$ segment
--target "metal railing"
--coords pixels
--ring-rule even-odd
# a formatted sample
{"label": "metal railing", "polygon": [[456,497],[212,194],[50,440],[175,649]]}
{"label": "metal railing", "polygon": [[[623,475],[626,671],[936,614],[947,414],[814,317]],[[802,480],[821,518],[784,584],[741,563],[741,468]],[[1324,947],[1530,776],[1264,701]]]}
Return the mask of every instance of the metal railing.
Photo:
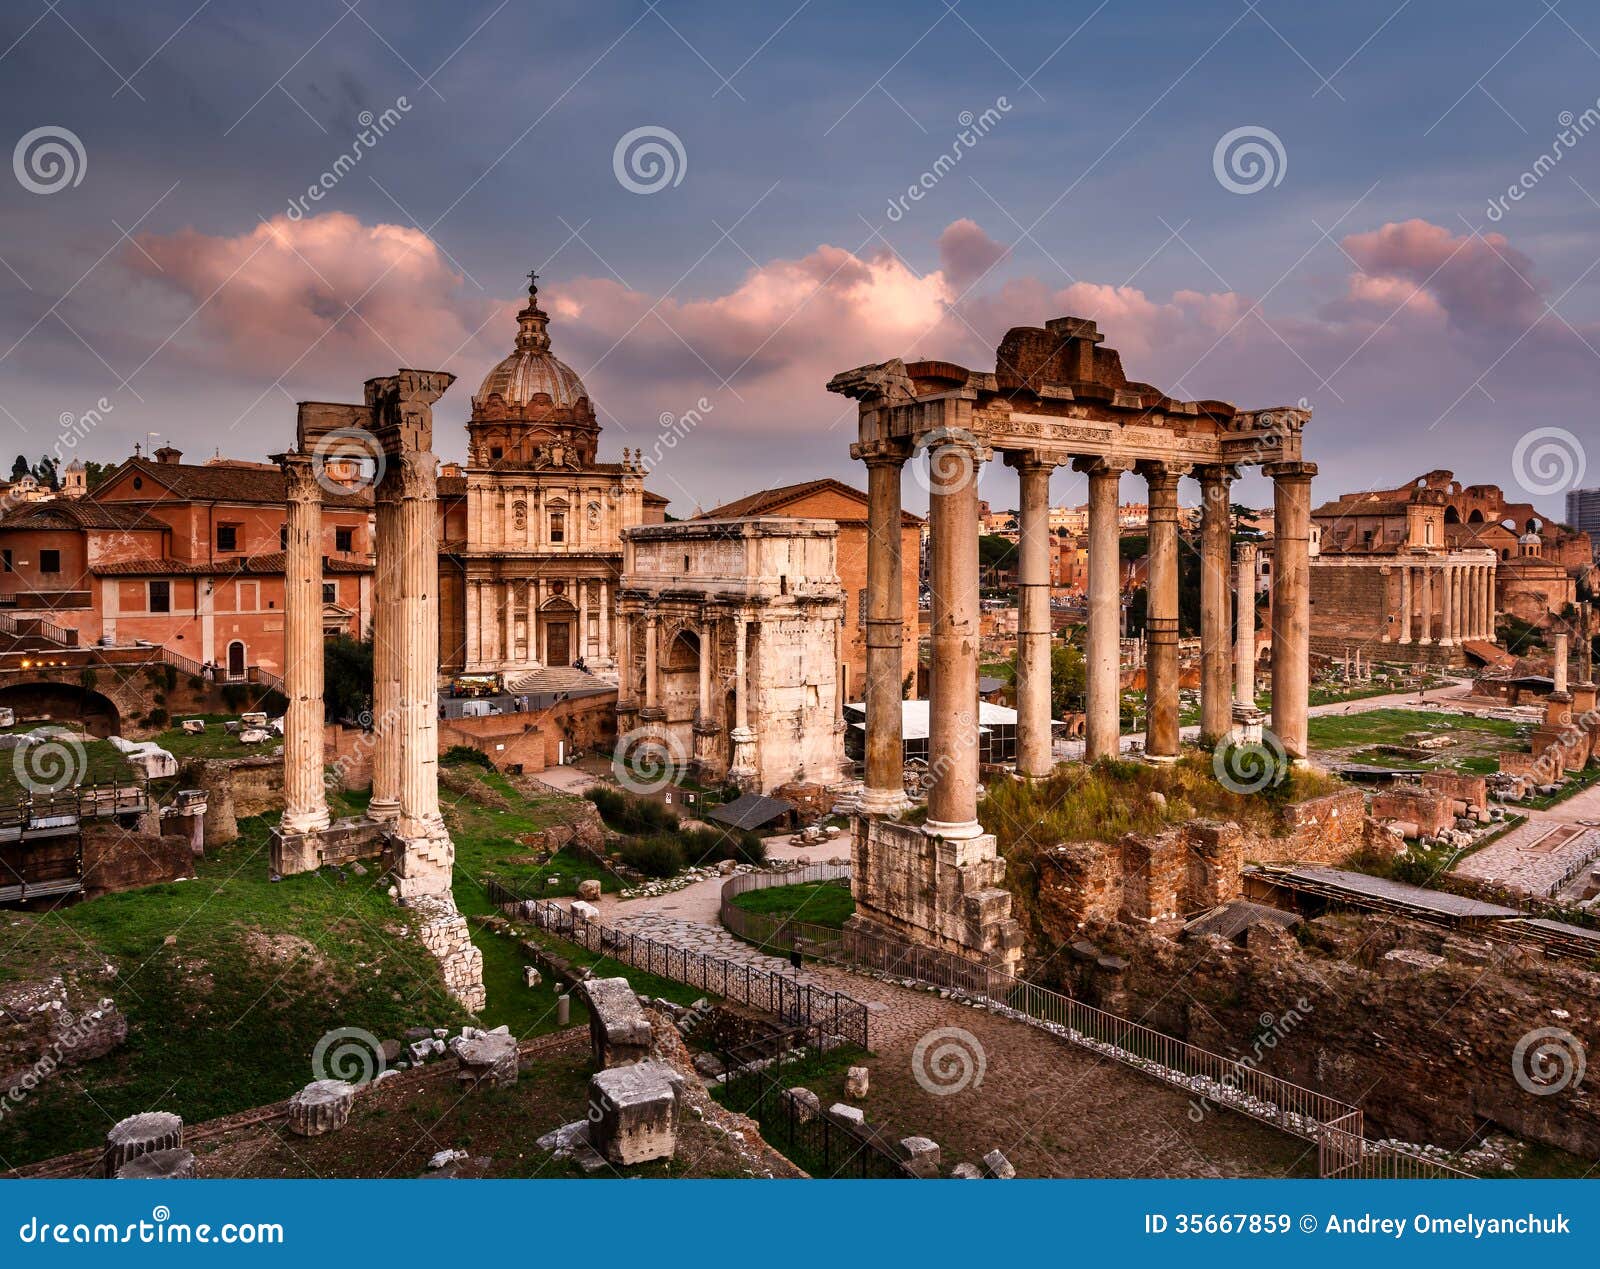
{"label": "metal railing", "polygon": [[869,1048],[867,1006],[845,995],[709,953],[698,952],[604,925],[545,899],[522,899],[501,883],[489,879],[485,888],[491,903],[501,907],[515,906],[519,914],[539,927],[588,949],[642,970],[767,1013],[791,1026],[819,1028],[863,1049]]}
{"label": "metal railing", "polygon": [[143,784],[109,781],[78,785],[73,788],[33,794],[0,803],[0,840],[15,840],[17,836],[56,828],[71,827],[81,820],[143,813],[149,806],[147,787]]}
{"label": "metal railing", "polygon": [[1317,1144],[1321,1153],[1328,1130],[1354,1136],[1359,1145],[1340,1139],[1345,1153],[1359,1156],[1362,1176],[1409,1176],[1466,1177],[1471,1175],[1441,1163],[1365,1141],[1361,1131],[1363,1111],[1341,1100],[1262,1071],[1250,1059],[1226,1057],[989,966],[934,948],[914,945],[857,930],[841,930],[743,910],[731,904],[733,881],[724,885],[721,916],[730,933],[763,946],[791,946],[798,937],[806,956],[852,969],[910,981],[993,1003],[1018,1020],[1038,1025],[1061,1038],[1179,1088],[1206,1104],[1235,1111]]}

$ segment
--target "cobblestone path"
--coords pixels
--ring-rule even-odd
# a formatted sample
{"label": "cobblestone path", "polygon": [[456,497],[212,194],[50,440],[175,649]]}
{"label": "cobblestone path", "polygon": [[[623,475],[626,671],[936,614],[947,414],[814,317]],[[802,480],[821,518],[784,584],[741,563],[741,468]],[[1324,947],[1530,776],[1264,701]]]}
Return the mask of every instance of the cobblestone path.
{"label": "cobblestone path", "polygon": [[[871,1122],[896,1136],[925,1135],[941,1143],[945,1167],[964,1161],[979,1164],[984,1154],[998,1146],[1024,1176],[1139,1177],[1217,1177],[1315,1174],[1314,1148],[1240,1116],[1213,1111],[1197,1112],[1185,1094],[1034,1028],[921,991],[903,988],[828,966],[807,965],[798,976],[815,985],[847,994],[869,1006],[872,1050],[869,1095],[860,1102]],[[649,911],[628,915],[620,908],[610,916],[616,927],[699,952],[712,953],[768,970],[790,973],[787,962],[763,954],[717,927]],[[929,1073],[929,1060],[917,1061],[918,1043],[940,1031],[971,1058],[974,1077],[981,1059],[982,1075],[952,1093]],[[842,1077],[815,1088],[826,1104],[843,1099]]]}

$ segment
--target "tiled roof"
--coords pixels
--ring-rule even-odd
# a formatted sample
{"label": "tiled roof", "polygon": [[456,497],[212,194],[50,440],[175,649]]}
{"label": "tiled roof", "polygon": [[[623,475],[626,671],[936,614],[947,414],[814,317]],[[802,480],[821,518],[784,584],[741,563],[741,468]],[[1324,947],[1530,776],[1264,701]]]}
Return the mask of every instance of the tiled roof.
{"label": "tiled roof", "polygon": [[87,499],[57,499],[49,502],[26,504],[14,509],[0,521],[7,528],[44,528],[73,527],[127,531],[136,530],[164,530],[167,526],[137,507],[98,503]]}
{"label": "tiled roof", "polygon": [[[228,557],[214,561],[183,561],[167,558],[154,558],[100,562],[91,569],[94,574],[108,576],[162,576],[199,575],[225,577],[232,576],[280,576],[285,572],[286,554],[280,551],[249,556]],[[373,571],[371,563],[334,556],[324,558],[324,575],[357,575]]]}
{"label": "tiled roof", "polygon": [[[233,466],[225,464],[203,464],[159,463],[141,457],[128,460],[89,495],[90,500],[100,500],[99,490],[108,489],[127,473],[132,472],[155,484],[171,498],[189,501],[251,503],[283,505],[287,502],[286,480],[281,471],[259,467]],[[371,491],[363,488],[348,494],[325,493],[324,505],[359,507],[372,505]],[[153,489],[149,494],[150,500],[158,500],[162,495]],[[135,501],[143,499],[119,499],[116,501]]]}
{"label": "tiled roof", "polygon": [[[862,521],[866,518],[867,494],[834,478],[821,478],[763,490],[703,512],[696,519],[725,519],[764,515],[782,514],[781,509],[813,494],[830,492],[859,500],[862,505]],[[902,512],[902,523],[908,526],[921,525],[921,518],[906,512]]]}

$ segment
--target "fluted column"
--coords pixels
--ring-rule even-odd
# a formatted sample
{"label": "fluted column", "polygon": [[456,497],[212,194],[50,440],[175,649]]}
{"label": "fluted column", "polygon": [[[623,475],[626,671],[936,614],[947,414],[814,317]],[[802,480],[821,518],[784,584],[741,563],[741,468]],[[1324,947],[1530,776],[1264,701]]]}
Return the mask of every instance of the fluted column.
{"label": "fluted column", "polygon": [[602,579],[599,584],[598,607],[598,626],[599,648],[598,655],[601,661],[610,660],[613,656],[611,644],[611,619],[612,599],[609,581]]}
{"label": "fluted column", "polygon": [[439,809],[437,747],[439,626],[436,590],[438,538],[435,456],[423,450],[391,460],[384,480],[399,480],[399,535],[404,547],[399,567],[399,596],[403,653],[400,682],[400,811],[396,829],[408,846],[402,853],[401,896],[448,893],[454,852]]}
{"label": "fluted column", "polygon": [[933,550],[929,769],[933,776],[925,828],[930,835],[961,840],[982,835],[977,818],[978,765],[977,681],[979,645],[978,472],[982,456],[973,437],[957,429],[946,429],[929,446],[930,516]]}
{"label": "fluted column", "polygon": [[635,621],[635,614],[626,607],[619,607],[617,627],[617,665],[619,676],[619,690],[618,705],[619,713],[630,714],[637,709],[637,685],[634,679],[633,662],[633,644]]}
{"label": "fluted column", "polygon": [[1232,533],[1230,499],[1233,468],[1207,466],[1199,471],[1202,494],[1201,545],[1201,733],[1211,743],[1227,734],[1232,720],[1229,667],[1230,661],[1229,616],[1229,558]]}
{"label": "fluted column", "polygon": [[749,654],[747,645],[750,637],[750,622],[742,614],[734,621],[735,655],[735,724],[730,734],[731,748],[730,779],[742,789],[749,791],[761,791],[755,787],[759,779],[754,732],[749,725]]}
{"label": "fluted column", "polygon": [[288,701],[284,726],[285,807],[280,826],[285,834],[309,834],[327,827],[330,821],[323,775],[324,731],[324,641],[322,631],[322,492],[311,456],[287,453],[280,460],[287,479],[287,538],[285,568],[285,688]]}
{"label": "fluted column", "polygon": [[1074,469],[1088,475],[1088,619],[1086,637],[1086,698],[1085,759],[1091,762],[1120,754],[1120,628],[1121,606],[1118,514],[1118,491],[1122,469],[1098,459],[1075,460]]}
{"label": "fluted column", "polygon": [[868,472],[868,525],[866,590],[864,620],[866,644],[864,699],[866,718],[864,787],[858,803],[864,814],[895,814],[905,805],[903,777],[902,652],[904,638],[901,481],[904,453],[887,449],[860,450]]}
{"label": "fluted column", "polygon": [[1311,482],[1317,471],[1315,463],[1268,463],[1264,473],[1274,480],[1275,508],[1275,556],[1273,577],[1272,728],[1290,758],[1300,763],[1307,759],[1310,615],[1310,532]]}
{"label": "fluted column", "polygon": [[1418,645],[1431,645],[1433,641],[1433,594],[1434,586],[1433,579],[1434,571],[1431,564],[1425,564],[1420,567],[1419,574],[1420,602],[1420,634]]}
{"label": "fluted column", "polygon": [[652,720],[661,716],[658,700],[659,688],[658,663],[659,614],[652,612],[645,617],[645,688],[644,715],[647,720]]}
{"label": "fluted column", "polygon": [[[398,817],[400,806],[400,709],[403,654],[398,572],[405,550],[399,535],[399,506],[396,487],[381,480],[375,491],[374,654],[373,724],[376,741],[373,753],[373,782],[368,817],[385,823]],[[467,661],[475,660],[473,651],[476,584],[467,580],[468,612]]]}
{"label": "fluted column", "polygon": [[517,658],[515,615],[516,607],[516,581],[509,580],[504,583],[505,606],[504,613],[504,645],[503,660],[508,663],[514,663]]}
{"label": "fluted column", "polygon": [[1006,455],[1006,462],[1017,469],[1019,476],[1019,605],[1017,699],[1017,773],[1030,778],[1046,778],[1054,768],[1051,750],[1051,670],[1049,486],[1053,464],[1041,460],[1034,453],[1014,452]]}
{"label": "fluted column", "polygon": [[1414,570],[1407,564],[1401,564],[1400,569],[1400,631],[1398,643],[1408,645],[1412,642],[1412,628],[1414,600],[1412,579]]}
{"label": "fluted column", "polygon": [[1176,759],[1179,749],[1179,657],[1178,484],[1180,469],[1159,463],[1146,466],[1149,516],[1148,537],[1149,554],[1146,623],[1146,755],[1162,762]]}
{"label": "fluted column", "polygon": [[1235,702],[1241,706],[1255,707],[1256,685],[1256,602],[1255,579],[1257,548],[1253,543],[1241,543],[1238,548],[1235,588],[1237,604],[1235,663]]}

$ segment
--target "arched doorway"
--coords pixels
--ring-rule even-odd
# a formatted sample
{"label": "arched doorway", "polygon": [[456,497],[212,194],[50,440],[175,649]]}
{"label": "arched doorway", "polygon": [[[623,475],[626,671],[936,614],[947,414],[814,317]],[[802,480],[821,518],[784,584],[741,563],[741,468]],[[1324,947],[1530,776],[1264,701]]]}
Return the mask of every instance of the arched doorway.
{"label": "arched doorway", "polygon": [[241,641],[235,640],[229,643],[227,651],[227,677],[232,680],[241,680],[245,678],[247,673],[247,658],[245,644]]}
{"label": "arched doorway", "polygon": [[18,724],[52,723],[64,725],[79,724],[88,735],[101,738],[122,734],[120,711],[114,702],[99,692],[73,684],[39,681],[0,687],[0,706],[13,710]]}
{"label": "arched doorway", "polygon": [[540,609],[539,621],[543,647],[542,663],[548,667],[565,667],[572,665],[576,644],[576,608],[566,599],[553,599]]}

